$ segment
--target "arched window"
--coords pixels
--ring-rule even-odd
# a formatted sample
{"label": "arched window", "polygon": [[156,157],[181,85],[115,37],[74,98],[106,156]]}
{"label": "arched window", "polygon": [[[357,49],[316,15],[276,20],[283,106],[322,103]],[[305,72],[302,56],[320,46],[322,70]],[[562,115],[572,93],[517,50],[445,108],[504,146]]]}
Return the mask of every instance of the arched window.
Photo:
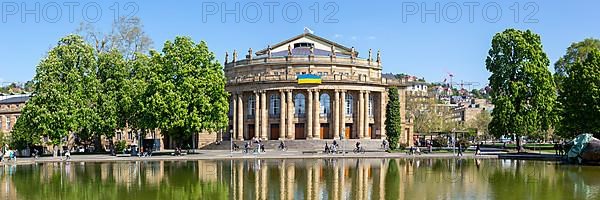
{"label": "arched window", "polygon": [[300,93],[296,95],[294,99],[295,115],[298,117],[304,117],[305,115],[305,110],[306,112],[305,105],[305,96],[302,94]]}
{"label": "arched window", "polygon": [[369,117],[373,117],[374,116],[373,107],[373,102],[374,100],[372,95],[368,94],[368,113]]}
{"label": "arched window", "polygon": [[255,97],[254,95],[250,95],[248,98],[248,107],[247,107],[248,109],[247,116],[254,116],[255,112],[255,104],[256,102]]}
{"label": "arched window", "polygon": [[320,95],[320,115],[323,116],[327,116],[329,115],[331,111],[330,108],[331,108],[330,101],[330,96],[326,93],[324,93]]}
{"label": "arched window", "polygon": [[353,112],[353,96],[350,94],[346,94],[345,100],[346,102],[345,101],[346,105],[345,107],[346,111],[345,109],[346,116],[352,116]]}
{"label": "arched window", "polygon": [[272,94],[270,97],[270,110],[269,108],[270,115],[279,115],[280,113],[280,100],[279,95],[275,94]]}

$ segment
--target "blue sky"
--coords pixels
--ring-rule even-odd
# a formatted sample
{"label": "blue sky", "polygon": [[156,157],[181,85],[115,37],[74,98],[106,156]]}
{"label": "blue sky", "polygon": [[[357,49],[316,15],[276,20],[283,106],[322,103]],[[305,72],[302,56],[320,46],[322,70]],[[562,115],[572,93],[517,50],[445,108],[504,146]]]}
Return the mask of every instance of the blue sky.
{"label": "blue sky", "polygon": [[[553,70],[553,64],[571,43],[590,37],[600,38],[599,13],[600,2],[592,0],[582,1],[522,1],[515,0],[483,1],[475,5],[470,1],[320,1],[316,0],[282,1],[273,7],[275,1],[240,1],[142,1],[83,1],[76,5],[69,1],[3,1],[0,6],[0,82],[27,81],[34,76],[36,66],[48,50],[53,47],[60,38],[74,31],[82,21],[93,21],[100,30],[108,32],[118,6],[119,15],[134,14],[143,20],[147,34],[154,40],[154,48],[159,49],[166,40],[171,40],[176,36],[189,36],[198,41],[205,40],[219,60],[223,60],[224,52],[235,49],[245,53],[249,47],[260,49],[301,33],[304,27],[309,27],[318,35],[348,46],[354,46],[365,57],[369,48],[381,50],[385,72],[413,74],[433,82],[441,81],[450,73],[454,74],[454,81],[478,82],[482,86],[486,84],[489,74],[485,68],[485,59],[493,35],[507,28],[530,29],[541,35],[544,49],[551,61],[549,68]],[[240,6],[236,12],[240,19],[236,22],[236,14],[222,15],[224,5],[230,10],[234,10],[237,2]],[[35,10],[36,3],[39,3],[39,10]],[[97,10],[102,12],[101,16],[96,15]],[[269,15],[273,11],[272,22]],[[257,10],[262,13],[258,18]],[[303,15],[297,15],[298,9]],[[37,23],[35,17],[41,18]],[[501,9],[501,15],[496,14]]]}

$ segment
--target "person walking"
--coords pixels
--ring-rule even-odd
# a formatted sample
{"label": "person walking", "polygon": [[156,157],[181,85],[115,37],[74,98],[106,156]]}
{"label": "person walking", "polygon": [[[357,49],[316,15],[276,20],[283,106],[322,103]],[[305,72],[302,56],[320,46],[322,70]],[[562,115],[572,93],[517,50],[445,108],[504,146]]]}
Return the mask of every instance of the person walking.
{"label": "person walking", "polygon": [[477,144],[475,152],[475,156],[482,154],[481,153],[481,149],[480,149],[482,144],[480,143],[481,144]]}
{"label": "person walking", "polygon": [[65,156],[65,160],[70,160],[71,158],[71,154],[69,149],[67,148],[64,154]]}
{"label": "person walking", "polygon": [[463,144],[459,143],[458,148],[458,154],[457,155],[459,156],[463,156],[462,151],[462,145]]}

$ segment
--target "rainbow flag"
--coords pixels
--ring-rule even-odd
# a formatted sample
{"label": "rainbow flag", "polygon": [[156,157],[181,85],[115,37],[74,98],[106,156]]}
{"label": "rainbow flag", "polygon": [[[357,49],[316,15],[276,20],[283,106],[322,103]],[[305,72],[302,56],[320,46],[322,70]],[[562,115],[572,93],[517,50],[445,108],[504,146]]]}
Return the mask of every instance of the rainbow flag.
{"label": "rainbow flag", "polygon": [[302,75],[297,75],[297,78],[298,84],[321,84],[321,77],[317,75],[311,74],[300,74]]}

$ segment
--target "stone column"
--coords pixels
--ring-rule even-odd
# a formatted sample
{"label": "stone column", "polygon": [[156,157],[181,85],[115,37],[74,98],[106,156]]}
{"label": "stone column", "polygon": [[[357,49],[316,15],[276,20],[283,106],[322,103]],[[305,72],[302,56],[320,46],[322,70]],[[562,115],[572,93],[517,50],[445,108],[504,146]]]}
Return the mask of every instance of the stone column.
{"label": "stone column", "polygon": [[289,164],[286,171],[287,175],[286,180],[286,189],[287,199],[289,200],[293,200],[294,198],[294,193],[295,167],[293,163],[292,163],[290,164]]}
{"label": "stone column", "polygon": [[383,160],[381,161],[380,162],[379,180],[379,195],[380,199],[385,199],[385,180],[387,169],[387,163]]}
{"label": "stone column", "polygon": [[334,99],[333,103],[334,107],[333,112],[333,135],[335,140],[339,140],[340,136],[340,130],[339,132],[340,122],[339,124],[340,115],[339,106],[340,108],[339,96],[339,92],[340,91],[336,90],[334,92]]}
{"label": "stone column", "polygon": [[371,167],[370,164],[364,164],[363,171],[363,184],[364,198],[367,199],[370,192],[369,190],[369,186],[373,184],[370,184],[369,175],[369,171]]}
{"label": "stone column", "polygon": [[285,139],[286,125],[286,105],[285,92],[284,90],[280,90],[280,128],[279,126],[280,134],[279,139],[281,140]]}
{"label": "stone column", "polygon": [[362,99],[364,99],[364,106],[363,110],[364,114],[364,119],[363,123],[364,127],[364,133],[363,138],[370,138],[369,133],[369,126],[370,118],[368,110],[369,106],[369,99],[370,93],[369,91],[365,91],[364,96],[366,96]]}
{"label": "stone column", "polygon": [[243,140],[244,126],[244,122],[243,107],[243,94],[241,93],[237,95],[237,130],[236,139],[239,140]]}
{"label": "stone column", "polygon": [[320,164],[314,164],[316,165],[312,165],[313,169],[313,179],[312,177],[313,185],[313,199],[321,199],[320,196],[320,184],[321,168]]}
{"label": "stone column", "polygon": [[333,183],[332,199],[335,200],[341,199],[339,196],[339,190],[340,192],[339,183],[339,163],[334,166]]}
{"label": "stone column", "polygon": [[237,104],[238,100],[237,101],[238,95],[236,94],[232,94],[232,104],[233,108],[232,123],[233,128],[231,129],[234,131],[228,132],[230,135],[230,140],[233,140],[237,138],[236,136],[238,131],[237,126],[238,128],[237,119],[238,117],[237,112],[238,112],[237,108]]}
{"label": "stone column", "polygon": [[261,166],[261,172],[260,170],[261,176],[261,200],[267,200],[267,187],[268,189],[267,180],[267,174],[268,166],[269,165],[265,164]]}
{"label": "stone column", "polygon": [[267,102],[266,93],[268,92],[264,91],[261,91],[261,117],[262,119],[260,124],[261,124],[262,131],[261,129],[261,135],[260,137],[265,140],[269,138],[268,135],[268,130],[269,126],[268,119],[269,119],[268,112]]}
{"label": "stone column", "polygon": [[[357,187],[357,199],[364,199],[364,179],[363,181],[364,175],[363,164],[361,163],[359,163],[357,167],[358,174],[357,179],[358,186]],[[361,95],[362,97],[362,93],[361,91]]]}
{"label": "stone column", "polygon": [[380,103],[379,114],[380,114],[379,118],[379,123],[381,139],[384,140],[387,138],[385,127],[386,114],[387,110],[386,111],[387,99],[387,93],[388,92],[384,91],[380,93]]}
{"label": "stone column", "polygon": [[[238,192],[237,185],[238,180],[237,177],[237,169],[235,165],[236,163],[236,161],[233,161],[233,165],[232,163],[231,167],[233,181],[232,182],[232,188],[229,189],[233,192],[232,193],[233,199],[237,199],[238,194],[236,193]],[[236,95],[234,95],[234,98],[236,98]],[[161,163],[163,162],[162,160]]]}
{"label": "stone column", "polygon": [[[345,123],[346,115],[346,91],[342,90],[340,96],[340,109],[339,116],[340,122],[339,126],[340,133],[340,137],[344,137],[345,138],[346,126],[346,121]],[[350,139],[348,138],[346,138],[346,139]]]}
{"label": "stone column", "polygon": [[244,198],[244,170],[243,162],[240,163],[238,163],[238,177],[237,183],[238,195],[238,199],[243,200]]}
{"label": "stone column", "polygon": [[254,91],[255,99],[254,119],[254,127],[255,137],[260,138],[261,133],[260,120],[260,94],[259,96],[260,91]]}
{"label": "stone column", "polygon": [[306,102],[306,107],[307,105],[306,112],[306,139],[312,139],[312,116],[312,90],[307,90],[308,94],[308,102]]}
{"label": "stone column", "polygon": [[345,183],[346,183],[345,179],[345,175],[346,165],[345,164],[346,160],[341,160],[340,165],[340,173],[339,177],[340,187],[340,199],[344,199],[346,190],[345,187],[346,189]]}
{"label": "stone column", "polygon": [[311,165],[310,165],[306,167],[307,171],[307,176],[306,174],[307,181],[306,194],[306,198],[307,200],[311,200],[313,196],[312,191],[313,190],[312,187],[313,170]]}
{"label": "stone column", "polygon": [[284,159],[280,165],[279,171],[280,177],[280,198],[281,200],[285,200],[286,194],[285,196],[285,192],[286,186],[285,188],[286,182],[286,174],[285,169],[286,163]]}
{"label": "stone column", "polygon": [[287,139],[294,139],[295,126],[293,121],[294,119],[294,110],[293,95],[292,90],[288,90],[287,93],[287,131],[286,136],[287,134]]}
{"label": "stone column", "polygon": [[364,95],[364,91],[359,91],[359,100],[357,106],[358,113],[357,114],[358,124],[357,122],[358,128],[357,136],[360,140],[361,139],[364,137],[364,124],[363,126],[364,120]]}
{"label": "stone column", "polygon": [[260,172],[259,170],[255,170],[254,183],[254,195],[255,193],[254,199],[259,200],[260,198],[260,185],[261,187],[260,180]]}
{"label": "stone column", "polygon": [[313,101],[314,105],[313,106],[314,110],[313,123],[313,138],[316,139],[320,139],[320,110],[319,91],[315,89],[313,97],[314,98]]}

